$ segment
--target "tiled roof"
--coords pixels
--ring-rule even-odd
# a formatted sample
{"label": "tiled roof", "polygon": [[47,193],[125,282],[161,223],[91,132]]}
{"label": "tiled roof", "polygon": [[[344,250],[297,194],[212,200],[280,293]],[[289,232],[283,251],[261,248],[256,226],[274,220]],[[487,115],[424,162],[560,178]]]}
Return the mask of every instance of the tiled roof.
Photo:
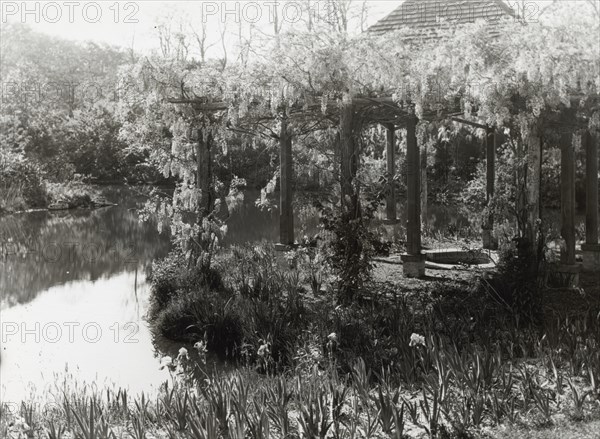
{"label": "tiled roof", "polygon": [[514,11],[505,3],[501,0],[406,0],[390,14],[369,28],[368,32],[383,33],[408,28],[415,31],[409,33],[408,37],[431,39],[436,37],[436,31],[461,24],[472,23],[478,20],[485,20],[490,23],[492,33],[498,25],[501,19],[514,17]]}

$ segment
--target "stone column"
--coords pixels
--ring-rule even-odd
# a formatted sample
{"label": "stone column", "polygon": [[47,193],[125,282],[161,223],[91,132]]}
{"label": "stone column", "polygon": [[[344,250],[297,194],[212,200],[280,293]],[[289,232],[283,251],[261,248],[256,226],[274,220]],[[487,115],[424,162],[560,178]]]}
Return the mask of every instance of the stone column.
{"label": "stone column", "polygon": [[585,142],[586,154],[586,243],[582,245],[583,259],[583,269],[586,271],[600,273],[600,247],[598,234],[599,202],[598,175],[598,135],[594,136],[591,132],[586,131],[581,139]]}
{"label": "stone column", "polygon": [[395,126],[390,124],[386,126],[386,148],[387,168],[388,190],[386,200],[386,217],[385,224],[397,224],[397,211],[395,185],[394,181],[395,171]]}
{"label": "stone column", "polygon": [[579,267],[576,263],[575,247],[576,243],[575,232],[575,158],[573,142],[573,135],[570,131],[562,134],[561,139],[561,177],[560,181],[561,195],[561,233],[566,245],[561,251],[561,264],[558,270],[561,273],[570,275],[570,283],[577,285],[579,281],[578,277]]}
{"label": "stone column", "polygon": [[565,245],[561,250],[561,263],[557,270],[568,279],[567,283],[571,286],[577,286],[579,283],[580,266],[576,263],[576,258],[575,247],[576,243],[575,230],[575,156],[573,140],[573,133],[569,131],[561,134],[561,179],[560,183],[561,195],[561,232]]}
{"label": "stone column", "polygon": [[540,225],[540,197],[541,175],[541,155],[542,143],[537,122],[532,124],[529,128],[527,143],[528,147],[527,156],[527,176],[526,180],[527,186],[527,211],[526,237],[532,253],[527,257],[531,260],[527,263],[531,263],[532,275],[537,275],[538,263],[538,244]]}
{"label": "stone column", "polygon": [[293,182],[292,137],[288,131],[287,124],[287,120],[283,119],[281,123],[280,140],[280,243],[275,247],[279,250],[284,250],[295,244],[294,231],[293,204],[293,192],[292,188]]}
{"label": "stone column", "polygon": [[420,196],[420,151],[417,143],[416,130],[418,119],[413,113],[408,117],[407,124],[407,230],[407,253],[402,255],[403,267],[405,277],[423,277],[425,273],[425,259],[422,253],[421,240]]}
{"label": "stone column", "polygon": [[429,142],[425,141],[422,146],[420,150],[420,163],[421,203],[420,209],[421,225],[426,228],[428,227],[428,188],[427,163],[428,147],[428,143]]}
{"label": "stone column", "polygon": [[[486,203],[489,208],[495,192],[495,163],[497,147],[499,147],[500,137],[496,132],[494,128],[490,127],[487,129],[486,144]],[[483,249],[497,250],[498,244],[493,235],[494,225],[494,220],[493,213],[490,211],[488,216],[483,219],[482,235],[483,245]]]}

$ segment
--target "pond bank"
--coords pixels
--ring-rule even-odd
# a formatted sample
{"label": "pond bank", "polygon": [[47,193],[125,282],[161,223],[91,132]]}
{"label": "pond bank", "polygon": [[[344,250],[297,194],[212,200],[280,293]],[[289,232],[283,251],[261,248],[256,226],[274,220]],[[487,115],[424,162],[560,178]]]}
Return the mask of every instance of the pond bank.
{"label": "pond bank", "polygon": [[82,182],[74,181],[75,182],[57,183],[46,183],[44,186],[44,195],[37,204],[37,206],[29,209],[24,199],[19,202],[7,203],[4,209],[0,210],[0,217],[8,215],[45,211],[54,211],[76,209],[81,208],[92,209],[111,206],[116,204],[105,199],[100,188]]}
{"label": "pond bank", "polygon": [[[337,433],[379,439],[398,437],[428,439],[433,427],[443,438],[506,439],[515,437],[566,439],[595,438],[600,420],[597,389],[593,389],[584,373],[572,374],[569,355],[562,344],[581,335],[566,333],[563,341],[546,338],[548,344],[538,344],[540,334],[527,328],[502,327],[504,339],[518,335],[520,346],[511,352],[504,350],[510,343],[499,346],[483,343],[484,335],[492,334],[500,316],[489,297],[469,294],[479,274],[460,271],[448,273],[428,270],[426,279],[408,281],[401,276],[401,268],[390,264],[376,264],[373,283],[368,287],[378,300],[362,306],[364,314],[353,314],[358,321],[346,320],[352,309],[333,310],[334,319],[344,319],[335,333],[316,333],[318,353],[305,348],[297,351],[300,366],[281,375],[264,375],[249,367],[223,370],[211,364],[205,364],[201,347],[188,346],[183,350],[171,349],[161,363],[164,380],[169,383],[154,394],[123,391],[115,387],[67,385],[54,395],[52,413],[36,409],[45,405],[25,400],[26,407],[33,407],[33,415],[14,404],[0,414],[0,430],[8,437],[61,427],[69,436],[81,434],[81,427],[65,415],[71,406],[81,419],[89,419],[90,410],[104,414],[95,421],[98,428],[124,436],[160,438],[215,437],[241,437],[306,438],[314,428],[322,428],[324,438]],[[348,374],[338,372],[334,360],[347,349],[361,348],[382,360],[398,351],[399,361],[388,369],[366,368],[357,355]],[[564,307],[563,311],[598,306],[598,290]],[[436,338],[424,324],[430,316],[436,317],[432,324],[444,324],[437,329],[438,334],[453,334],[451,338]],[[391,307],[397,310],[377,321],[381,310]],[[572,296],[573,292],[564,291],[559,295],[564,298]],[[566,323],[578,327],[579,321],[575,318]],[[201,433],[209,428],[215,434]],[[453,342],[462,345],[459,352]],[[160,369],[155,359],[152,366]]]}

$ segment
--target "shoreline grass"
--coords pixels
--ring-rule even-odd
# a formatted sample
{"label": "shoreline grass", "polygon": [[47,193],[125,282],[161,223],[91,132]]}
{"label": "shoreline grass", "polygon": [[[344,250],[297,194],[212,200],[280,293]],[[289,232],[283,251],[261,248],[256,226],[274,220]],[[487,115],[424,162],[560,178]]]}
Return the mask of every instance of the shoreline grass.
{"label": "shoreline grass", "polygon": [[361,359],[356,360],[349,375],[339,375],[334,361],[325,368],[277,375],[264,375],[251,368],[241,368],[233,372],[207,374],[203,371],[202,346],[198,347],[200,361],[195,360],[185,349],[181,349],[178,357],[162,363],[171,371],[171,380],[163,385],[156,396],[133,395],[121,389],[101,389],[58,382],[53,393],[46,396],[51,403],[24,401],[19,404],[2,403],[0,415],[0,433],[6,438],[83,438],[87,439],[116,438],[314,438],[499,438],[519,437],[542,438],[595,437],[600,419],[598,388],[582,375],[573,377],[567,368],[546,367],[544,359],[507,362],[494,354],[476,351],[460,354],[432,336],[416,337],[406,343],[414,351],[422,376],[417,384],[397,383],[393,370],[368,371]]}

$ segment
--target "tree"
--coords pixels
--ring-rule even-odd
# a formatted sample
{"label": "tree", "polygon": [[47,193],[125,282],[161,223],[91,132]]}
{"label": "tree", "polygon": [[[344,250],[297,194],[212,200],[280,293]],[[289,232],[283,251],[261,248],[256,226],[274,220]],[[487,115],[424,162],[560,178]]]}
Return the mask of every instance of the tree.
{"label": "tree", "polygon": [[[116,137],[118,128],[114,113],[118,84],[118,70],[128,61],[124,51],[105,45],[90,43],[80,44],[35,32],[26,26],[18,24],[11,24],[2,28],[0,39],[4,45],[0,61],[3,74],[3,103],[0,114],[9,132],[21,134],[1,139],[24,153],[27,159],[40,164],[48,178],[65,179],[74,173],[91,174],[100,178],[114,178],[107,171],[113,166],[107,165],[99,168],[88,165],[109,151],[118,163],[123,147]],[[88,122],[95,123],[96,130],[91,130]]]}

